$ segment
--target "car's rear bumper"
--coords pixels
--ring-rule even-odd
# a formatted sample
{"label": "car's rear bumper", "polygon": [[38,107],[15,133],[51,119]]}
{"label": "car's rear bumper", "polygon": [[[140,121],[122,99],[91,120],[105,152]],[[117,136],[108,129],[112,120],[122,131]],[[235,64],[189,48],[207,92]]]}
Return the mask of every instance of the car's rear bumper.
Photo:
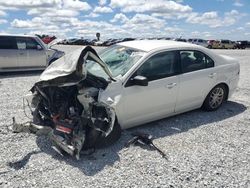
{"label": "car's rear bumper", "polygon": [[236,77],[231,80],[230,79],[229,86],[229,91],[228,98],[230,98],[235,91],[237,89],[239,80],[239,76]]}

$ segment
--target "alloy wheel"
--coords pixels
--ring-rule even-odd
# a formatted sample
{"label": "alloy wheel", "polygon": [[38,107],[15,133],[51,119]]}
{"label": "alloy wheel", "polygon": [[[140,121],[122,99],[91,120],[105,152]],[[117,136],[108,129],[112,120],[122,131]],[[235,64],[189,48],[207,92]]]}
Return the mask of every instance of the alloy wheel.
{"label": "alloy wheel", "polygon": [[224,92],[223,88],[219,87],[216,87],[211,93],[209,99],[209,103],[210,107],[214,109],[220,106],[222,103],[224,99]]}

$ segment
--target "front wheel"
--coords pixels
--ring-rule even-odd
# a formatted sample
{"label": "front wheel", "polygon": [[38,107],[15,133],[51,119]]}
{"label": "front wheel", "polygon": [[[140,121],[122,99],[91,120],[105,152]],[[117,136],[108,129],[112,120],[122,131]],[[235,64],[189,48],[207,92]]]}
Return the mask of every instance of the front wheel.
{"label": "front wheel", "polygon": [[117,119],[116,118],[113,129],[110,134],[106,137],[102,135],[100,131],[95,130],[94,128],[90,128],[87,133],[86,138],[85,145],[84,143],[83,149],[96,148],[103,148],[111,145],[115,143],[121,136],[122,129],[121,128],[119,124]]}
{"label": "front wheel", "polygon": [[102,136],[99,137],[96,143],[96,148],[103,148],[111,145],[115,143],[121,136],[122,129],[121,128],[119,124],[117,119],[116,118],[115,123],[113,129],[110,134],[106,137]]}
{"label": "front wheel", "polygon": [[226,92],[227,92],[224,85],[217,85],[210,91],[205,100],[203,104],[202,109],[206,111],[214,111],[221,107],[226,98]]}

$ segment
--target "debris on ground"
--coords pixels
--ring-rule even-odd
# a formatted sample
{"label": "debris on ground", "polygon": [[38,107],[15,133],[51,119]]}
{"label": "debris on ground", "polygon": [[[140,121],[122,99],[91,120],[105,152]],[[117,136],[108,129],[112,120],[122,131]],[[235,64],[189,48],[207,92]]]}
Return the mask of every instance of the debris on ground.
{"label": "debris on ground", "polygon": [[29,133],[33,133],[37,135],[47,135],[53,130],[49,127],[41,126],[34,124],[30,121],[28,121],[24,123],[17,123],[15,117],[12,117],[12,122],[13,120],[12,126],[8,127],[8,129],[14,133],[19,133],[24,132]]}
{"label": "debris on ground", "polygon": [[159,152],[163,158],[167,159],[166,154],[156,146],[153,142],[153,136],[148,134],[142,133],[136,133],[132,134],[133,136],[134,137],[130,140],[129,141],[125,146],[128,147],[131,145],[135,144],[140,146],[142,145],[146,145],[150,147],[150,148],[155,150]]}

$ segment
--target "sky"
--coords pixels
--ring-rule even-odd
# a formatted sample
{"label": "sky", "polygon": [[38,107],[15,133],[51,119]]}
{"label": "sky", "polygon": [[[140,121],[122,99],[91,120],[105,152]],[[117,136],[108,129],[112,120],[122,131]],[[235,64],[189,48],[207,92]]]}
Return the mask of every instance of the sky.
{"label": "sky", "polygon": [[95,38],[96,31],[101,34],[101,39],[131,37],[137,38],[154,37],[172,37],[214,39],[250,40],[250,0],[150,0],[60,0],[0,0],[0,33],[25,34],[45,34],[54,35],[60,38],[72,38],[76,37],[91,38]]}

